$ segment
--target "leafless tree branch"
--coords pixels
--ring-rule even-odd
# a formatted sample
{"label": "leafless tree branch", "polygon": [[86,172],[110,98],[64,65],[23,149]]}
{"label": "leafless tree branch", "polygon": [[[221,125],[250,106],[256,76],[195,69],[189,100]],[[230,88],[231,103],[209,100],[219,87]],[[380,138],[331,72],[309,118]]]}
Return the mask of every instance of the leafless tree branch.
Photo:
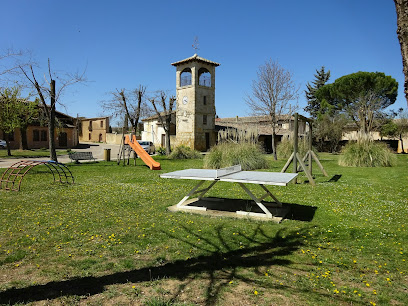
{"label": "leafless tree branch", "polygon": [[299,87],[294,82],[292,73],[280,66],[280,64],[276,61],[269,60],[265,62],[265,64],[259,67],[257,73],[257,79],[252,81],[252,94],[247,96],[246,102],[254,115],[269,116],[272,129],[272,148],[275,160],[277,158],[275,140],[276,131],[278,128],[278,122],[282,116],[291,114],[295,107],[291,102],[292,101],[297,100]]}

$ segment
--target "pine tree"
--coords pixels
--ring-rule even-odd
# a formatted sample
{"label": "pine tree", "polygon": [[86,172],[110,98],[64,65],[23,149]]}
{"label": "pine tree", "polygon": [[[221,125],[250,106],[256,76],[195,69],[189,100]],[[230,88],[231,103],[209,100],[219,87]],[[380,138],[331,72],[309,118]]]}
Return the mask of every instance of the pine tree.
{"label": "pine tree", "polygon": [[320,109],[320,102],[315,95],[316,91],[321,87],[325,85],[325,83],[329,80],[330,76],[330,70],[326,72],[325,73],[325,68],[323,65],[320,70],[321,71],[316,70],[316,74],[314,75],[315,79],[312,83],[313,84],[307,83],[305,93],[308,104],[304,109],[307,112],[314,118],[317,118],[317,115]]}

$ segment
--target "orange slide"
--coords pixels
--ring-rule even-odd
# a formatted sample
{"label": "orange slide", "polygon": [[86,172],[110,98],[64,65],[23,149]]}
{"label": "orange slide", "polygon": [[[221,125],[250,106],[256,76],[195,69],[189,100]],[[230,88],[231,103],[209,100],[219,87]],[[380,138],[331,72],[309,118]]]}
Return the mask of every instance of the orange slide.
{"label": "orange slide", "polygon": [[141,146],[136,139],[135,135],[133,135],[132,140],[131,142],[128,135],[126,135],[125,138],[125,144],[129,144],[130,146],[143,161],[151,170],[160,170],[161,168],[160,163],[156,162]]}

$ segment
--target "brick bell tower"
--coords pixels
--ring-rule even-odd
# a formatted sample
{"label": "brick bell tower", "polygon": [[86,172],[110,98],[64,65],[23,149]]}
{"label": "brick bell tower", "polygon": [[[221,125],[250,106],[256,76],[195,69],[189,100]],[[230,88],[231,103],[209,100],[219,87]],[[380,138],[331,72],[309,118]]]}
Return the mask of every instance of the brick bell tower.
{"label": "brick bell tower", "polygon": [[177,68],[176,73],[176,141],[177,145],[186,145],[198,151],[206,151],[215,144],[216,139],[215,124],[215,68],[221,64],[199,57],[196,53],[193,56],[171,64]]}

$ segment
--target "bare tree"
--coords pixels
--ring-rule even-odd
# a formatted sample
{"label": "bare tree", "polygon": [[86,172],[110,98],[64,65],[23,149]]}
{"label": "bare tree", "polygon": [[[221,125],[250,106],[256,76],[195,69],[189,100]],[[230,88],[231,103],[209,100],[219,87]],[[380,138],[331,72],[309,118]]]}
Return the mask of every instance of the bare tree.
{"label": "bare tree", "polygon": [[[45,83],[43,84],[38,83],[32,65],[29,65],[31,76],[28,74],[23,66],[19,66],[21,71],[37,92],[42,108],[45,114],[46,122],[48,126],[49,140],[50,160],[57,161],[55,138],[56,116],[55,117],[56,106],[63,91],[67,87],[76,83],[85,82],[84,73],[80,74],[67,74],[65,79],[60,78],[61,84],[60,88],[57,92],[56,87],[56,82],[54,78],[51,70],[50,59],[48,59],[48,71],[50,80],[48,81],[45,76]],[[50,98],[50,102],[48,105],[46,102],[46,98]]]}
{"label": "bare tree", "polygon": [[17,51],[12,49],[8,49],[6,50],[0,54],[0,76],[7,75],[8,75],[16,71],[22,64],[17,63],[16,59],[24,55],[24,54],[21,50]]}
{"label": "bare tree", "polygon": [[139,120],[142,117],[149,115],[152,111],[148,106],[145,100],[146,88],[145,86],[140,85],[137,89],[132,90],[122,89],[108,93],[113,97],[109,100],[101,102],[102,108],[112,116],[115,117],[124,118],[125,122],[129,121],[131,124],[134,133],[136,134]]}
{"label": "bare tree", "polygon": [[396,8],[397,16],[397,33],[400,44],[402,57],[403,68],[403,72],[405,76],[404,87],[405,96],[408,105],[408,0],[394,0]]}
{"label": "bare tree", "polygon": [[274,155],[274,159],[277,160],[275,137],[278,127],[278,121],[285,115],[290,115],[296,108],[289,102],[297,99],[299,87],[295,85],[292,73],[281,67],[279,63],[271,60],[266,61],[264,65],[260,66],[257,72],[257,80],[253,80],[252,85],[252,95],[247,95],[246,102],[254,115],[261,115],[269,117],[272,130],[272,150]]}
{"label": "bare tree", "polygon": [[31,57],[31,52],[28,50],[17,50],[10,48],[11,49],[0,50],[0,88],[11,88],[16,86],[24,90],[25,84],[19,80],[21,76],[20,71],[21,67],[27,68],[31,65],[35,65]]}
{"label": "bare tree", "polygon": [[[170,135],[171,117],[173,110],[173,105],[176,100],[174,96],[171,96],[168,100],[168,106],[166,102],[167,96],[164,91],[159,91],[158,97],[154,97],[149,99],[152,104],[160,122],[160,123],[165,131],[165,135],[166,155],[168,155],[171,153],[170,140]],[[157,108],[157,103],[156,99],[160,100],[160,104],[162,111]]]}

